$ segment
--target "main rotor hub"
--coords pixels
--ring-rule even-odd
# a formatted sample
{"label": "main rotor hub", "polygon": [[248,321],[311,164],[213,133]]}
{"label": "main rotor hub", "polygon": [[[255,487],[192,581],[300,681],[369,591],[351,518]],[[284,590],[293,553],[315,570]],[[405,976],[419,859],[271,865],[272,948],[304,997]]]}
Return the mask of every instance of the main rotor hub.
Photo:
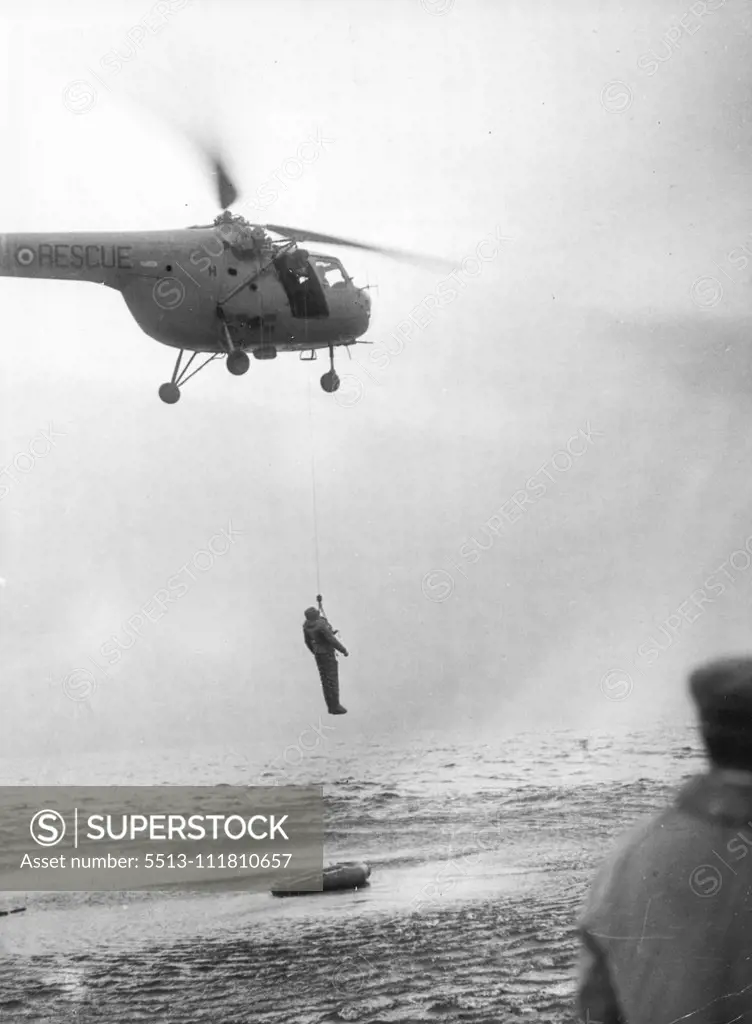
{"label": "main rotor hub", "polygon": [[231,247],[246,251],[250,250],[260,254],[271,246],[270,240],[262,227],[258,225],[252,225],[243,216],[232,214],[228,209],[215,218],[214,226],[218,228],[221,236]]}

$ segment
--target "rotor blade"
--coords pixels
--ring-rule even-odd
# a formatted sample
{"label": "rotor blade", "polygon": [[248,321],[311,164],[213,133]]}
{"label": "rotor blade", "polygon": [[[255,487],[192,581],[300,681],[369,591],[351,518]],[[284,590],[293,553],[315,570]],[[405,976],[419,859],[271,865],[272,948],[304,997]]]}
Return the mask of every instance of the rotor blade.
{"label": "rotor blade", "polygon": [[141,104],[153,113],[157,113],[171,128],[188,140],[209,163],[215,184],[215,194],[222,209],[226,209],[238,200],[239,194],[234,182],[231,177],[223,153],[221,138],[216,125],[215,112],[209,107],[199,112],[201,125],[187,125],[183,116],[168,109],[155,107],[151,98],[148,103],[143,99]]}
{"label": "rotor blade", "polygon": [[238,192],[235,185],[230,176],[223,159],[217,154],[209,152],[208,155],[212,165],[212,172],[215,179],[220,207],[224,210],[228,208],[238,200]]}
{"label": "rotor blade", "polygon": [[447,260],[414,253],[407,251],[368,244],[336,236],[277,225],[265,225],[266,229],[299,242],[318,242],[363,250],[383,255],[394,259],[406,261],[427,266],[434,266],[440,269],[448,269],[454,267],[454,263]]}
{"label": "rotor blade", "polygon": [[186,133],[200,153],[204,156],[210,165],[212,175],[214,179],[217,199],[222,211],[228,208],[238,200],[239,193],[230,175],[225,158],[222,153],[222,148],[215,131],[194,131]]}

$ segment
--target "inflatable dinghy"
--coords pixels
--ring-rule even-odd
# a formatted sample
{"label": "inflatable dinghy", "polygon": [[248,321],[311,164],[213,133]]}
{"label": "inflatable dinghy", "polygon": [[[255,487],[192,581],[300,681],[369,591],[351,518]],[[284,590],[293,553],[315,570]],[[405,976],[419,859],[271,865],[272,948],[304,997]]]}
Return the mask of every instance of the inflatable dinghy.
{"label": "inflatable dinghy", "polygon": [[[357,889],[368,884],[368,879],[371,873],[370,865],[359,862],[347,862],[330,866],[323,868],[323,891],[348,890]],[[297,888],[301,884],[313,879],[298,879],[284,887],[274,888],[270,891],[276,896],[292,896],[313,895],[321,891]]]}

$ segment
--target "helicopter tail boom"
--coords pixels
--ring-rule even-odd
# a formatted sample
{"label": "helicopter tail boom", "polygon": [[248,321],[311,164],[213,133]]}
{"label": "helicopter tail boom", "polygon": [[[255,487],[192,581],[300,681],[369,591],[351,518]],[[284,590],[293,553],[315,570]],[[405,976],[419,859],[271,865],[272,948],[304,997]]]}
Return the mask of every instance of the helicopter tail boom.
{"label": "helicopter tail boom", "polygon": [[42,279],[81,280],[120,288],[125,274],[136,269],[137,263],[134,257],[135,246],[133,236],[128,234],[63,232],[54,234],[24,233],[0,235],[0,276]]}

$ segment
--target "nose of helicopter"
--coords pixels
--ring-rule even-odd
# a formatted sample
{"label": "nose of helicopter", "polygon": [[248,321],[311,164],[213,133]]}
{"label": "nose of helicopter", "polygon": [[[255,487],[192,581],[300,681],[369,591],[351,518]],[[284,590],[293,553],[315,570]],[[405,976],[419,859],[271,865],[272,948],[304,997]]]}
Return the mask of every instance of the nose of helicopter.
{"label": "nose of helicopter", "polygon": [[369,292],[364,288],[359,288],[357,295],[357,303],[364,315],[365,327],[366,330],[370,322],[371,306],[371,298]]}

